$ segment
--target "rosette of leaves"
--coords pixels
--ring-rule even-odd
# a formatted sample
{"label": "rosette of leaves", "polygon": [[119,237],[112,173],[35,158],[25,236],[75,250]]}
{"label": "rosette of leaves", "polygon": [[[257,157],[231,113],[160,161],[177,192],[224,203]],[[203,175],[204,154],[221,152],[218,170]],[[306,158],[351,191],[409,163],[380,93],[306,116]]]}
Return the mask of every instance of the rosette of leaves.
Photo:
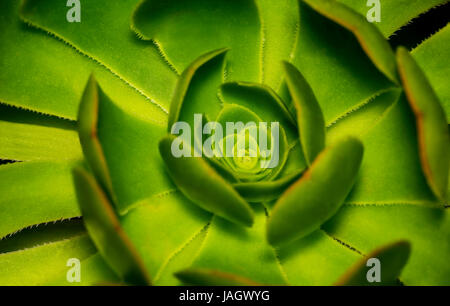
{"label": "rosette of leaves", "polygon": [[[261,0],[82,1],[82,23],[68,23],[65,18],[68,8],[60,1],[0,1],[1,42],[0,47],[0,158],[16,162],[0,166],[0,284],[67,284],[68,259],[77,258],[81,263],[81,281],[81,285],[113,283],[169,285],[183,284],[230,285],[273,284],[293,285],[366,284],[366,257],[377,257],[381,262],[382,284],[449,285],[450,267],[445,255],[450,253],[448,195],[450,95],[445,81],[449,71],[446,54],[450,38],[448,25],[410,52],[403,48],[393,51],[386,40],[410,20],[445,1],[383,1],[382,22],[371,25],[365,19],[366,1],[296,0],[271,1]],[[261,154],[247,160],[208,157],[176,158],[170,153],[172,123],[179,121],[193,122],[193,114],[202,114],[203,122],[280,122],[279,164],[274,168],[260,168]]]}

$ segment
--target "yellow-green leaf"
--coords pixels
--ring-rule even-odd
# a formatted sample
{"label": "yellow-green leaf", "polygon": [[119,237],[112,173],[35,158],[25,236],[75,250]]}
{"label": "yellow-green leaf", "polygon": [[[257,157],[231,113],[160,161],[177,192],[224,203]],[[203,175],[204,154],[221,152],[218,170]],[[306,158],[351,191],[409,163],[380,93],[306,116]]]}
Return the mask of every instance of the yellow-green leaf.
{"label": "yellow-green leaf", "polygon": [[225,181],[206,161],[198,157],[187,157],[183,156],[178,158],[174,156],[171,149],[173,141],[176,138],[172,135],[168,135],[161,140],[159,147],[161,156],[164,160],[170,175],[175,183],[186,196],[199,206],[207,210],[234,222],[248,226],[251,226],[253,222],[253,213],[250,207],[233,188],[230,184]]}
{"label": "yellow-green leaf", "polygon": [[[393,285],[398,283],[398,278],[407,262],[411,251],[411,246],[409,242],[405,241],[400,241],[377,248],[355,264],[343,275],[340,278],[335,284],[339,286],[350,286],[373,285]],[[373,268],[376,269],[378,264],[378,272],[374,271],[374,273],[380,273],[380,279],[373,282],[369,282],[368,278],[371,266],[370,259],[375,259]]]}
{"label": "yellow-green leaf", "polygon": [[297,121],[300,138],[300,142],[306,160],[309,166],[325,146],[325,127],[324,116],[316,98],[311,88],[303,76],[292,64],[285,62],[284,67],[286,75],[286,80],[287,86],[297,113]]}
{"label": "yellow-green leaf", "polygon": [[132,284],[141,285],[146,285],[150,284],[150,278],[140,257],[135,248],[121,227],[119,221],[107,196],[95,180],[94,177],[81,167],[74,168],[74,179],[77,191],[78,202],[83,216],[86,227],[91,237],[105,260],[112,268],[112,269],[126,281]]}
{"label": "yellow-green leaf", "polygon": [[348,137],[326,148],[317,158],[308,170],[299,180],[289,187],[276,203],[272,211],[267,224],[267,240],[273,245],[281,245],[305,236],[317,229],[336,213],[350,191],[356,179],[363,155],[363,147],[361,142],[355,138]]}
{"label": "yellow-green leaf", "polygon": [[436,94],[422,71],[413,58],[405,48],[399,48],[397,54],[397,58],[401,79],[410,105],[415,115],[420,158],[423,171],[430,187],[436,196],[444,203],[447,201],[447,194],[450,160],[450,137],[445,112],[442,107]]}
{"label": "yellow-green leaf", "polygon": [[316,11],[344,27],[355,35],[363,49],[379,70],[386,75],[389,79],[395,83],[398,83],[398,79],[395,61],[395,56],[389,44],[380,31],[374,24],[370,23],[361,15],[345,5],[333,0],[303,0]]}
{"label": "yellow-green leaf", "polygon": [[203,286],[258,286],[259,284],[255,282],[240,276],[215,270],[190,268],[179,272],[175,273],[176,277],[184,283],[188,285]]}

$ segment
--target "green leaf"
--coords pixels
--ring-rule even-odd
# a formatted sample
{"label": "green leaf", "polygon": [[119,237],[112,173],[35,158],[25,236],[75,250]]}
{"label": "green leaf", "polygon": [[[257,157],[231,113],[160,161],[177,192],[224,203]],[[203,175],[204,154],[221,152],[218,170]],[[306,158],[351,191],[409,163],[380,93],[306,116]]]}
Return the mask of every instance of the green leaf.
{"label": "green leaf", "polygon": [[270,244],[275,245],[285,244],[311,233],[336,213],[350,191],[355,181],[363,157],[363,146],[359,140],[350,137],[342,140],[325,149],[298,181],[293,184],[278,200],[270,215],[267,225],[267,238]]}
{"label": "green leaf", "polygon": [[[187,95],[189,91],[191,83],[196,75],[197,71],[201,69],[203,66],[217,57],[224,54],[228,49],[221,49],[204,54],[191,63],[188,68],[185,69],[179,78],[172,100],[170,107],[168,123],[168,132],[170,132],[173,125],[179,120],[181,111]],[[202,109],[201,108],[202,112],[207,112],[207,109]],[[206,104],[214,106],[213,102]],[[208,101],[200,100],[203,104]],[[218,103],[215,109],[219,107]],[[192,99],[194,103],[197,101]],[[216,110],[216,115],[218,112]]]}
{"label": "green leaf", "polygon": [[338,121],[327,128],[327,144],[330,144],[344,136],[348,136],[363,137],[370,132],[395,105],[400,98],[401,90],[399,89],[387,89],[389,90],[384,90],[376,94],[368,103],[363,105],[358,109],[339,119]]}
{"label": "green leaf", "polygon": [[[77,134],[74,130],[70,130],[36,124],[25,124],[17,122],[0,121],[0,157],[4,159],[25,161],[40,160],[73,160],[82,158],[82,153]],[[41,123],[45,124],[45,118],[43,118]],[[1,108],[0,112],[4,112]]]}
{"label": "green leaf", "polygon": [[182,193],[176,190],[172,190],[138,202],[133,205],[128,213],[120,218],[123,228],[138,250],[143,259],[150,274],[154,276],[154,282],[157,283],[159,278],[173,257],[181,251],[185,246],[202,232],[211,219],[211,214],[200,208],[187,199]]}
{"label": "green leaf", "polygon": [[399,48],[397,54],[397,59],[399,67],[399,71],[408,101],[415,115],[421,164],[429,186],[436,196],[444,203],[447,201],[447,192],[450,162],[450,137],[445,112],[442,107],[437,96],[422,71],[408,51],[403,48]]}
{"label": "green leaf", "polygon": [[94,246],[87,235],[83,235],[71,239],[52,243],[25,250],[0,254],[0,269],[2,272],[0,275],[0,284],[9,286],[20,285],[42,285],[52,280],[61,279],[60,285],[66,285],[67,281],[65,277],[62,280],[62,276],[71,268],[66,265],[69,258],[76,258],[82,261],[96,253]]}
{"label": "green leaf", "polygon": [[82,219],[78,217],[74,218],[40,224],[37,224],[23,229],[1,240],[0,241],[0,253],[4,253],[27,249],[37,246],[67,239],[86,234]]}
{"label": "green leaf", "polygon": [[175,274],[177,278],[187,285],[202,286],[258,286],[259,284],[250,280],[237,275],[230,274],[215,270],[203,269],[186,269]]}
{"label": "green leaf", "polygon": [[[409,242],[405,241],[401,241],[393,243],[375,249],[349,269],[335,284],[339,286],[351,286],[374,285],[393,285],[397,283],[397,280],[408,260],[411,250],[411,246]],[[369,283],[367,277],[368,272],[367,263],[370,258],[378,259],[379,261],[381,276],[380,282]]]}
{"label": "green leaf", "polygon": [[98,86],[94,76],[92,74],[87,84],[80,104],[78,118],[78,129],[80,141],[85,157],[97,178],[100,182],[107,190],[110,196],[115,199],[114,195],[109,171],[104,154],[103,149],[98,138],[98,127],[99,107],[100,101],[107,100],[101,103],[111,103]]}
{"label": "green leaf", "polygon": [[[374,24],[378,27],[385,37],[390,37],[395,31],[408,24],[413,19],[424,13],[432,8],[444,3],[448,0],[429,0],[425,1],[421,0],[391,0],[387,1],[380,1],[381,21]],[[374,5],[368,6],[367,1],[357,0],[337,0],[337,1],[345,4],[357,11],[365,17],[373,6]]]}
{"label": "green leaf", "polygon": [[306,168],[307,166],[299,140],[297,140],[294,144],[290,146],[288,153],[288,157],[286,161],[285,165],[280,173],[279,177],[284,177]]}
{"label": "green leaf", "polygon": [[238,227],[227,221],[217,217],[214,217],[209,227],[207,236],[191,268],[200,269],[218,270],[223,272],[241,276],[261,284],[270,285],[286,285],[288,282],[279,263],[274,250],[267,242],[265,238],[266,216],[263,206],[259,204],[251,206],[255,212],[255,221],[253,227]]}
{"label": "green leaf", "polygon": [[322,111],[311,88],[301,73],[291,64],[284,62],[284,68],[286,75],[286,81],[288,89],[297,113],[297,121],[300,138],[300,143],[302,147],[304,155],[308,165],[311,165],[314,160],[317,156],[325,147],[325,123]]}
{"label": "green leaf", "polygon": [[268,202],[276,199],[283,193],[285,189],[300,177],[304,170],[300,168],[300,170],[288,175],[274,181],[247,182],[241,182],[233,184],[234,189],[246,200],[250,202]]}
{"label": "green leaf", "polygon": [[297,135],[295,125],[296,124],[295,120],[290,113],[285,104],[281,99],[271,88],[261,84],[245,82],[231,82],[221,85],[220,92],[225,103],[241,105],[253,111],[257,116],[261,118],[261,121],[269,123],[278,121],[286,132],[289,142],[297,138]]}
{"label": "green leaf", "polygon": [[[284,128],[277,121],[273,122],[264,122],[258,115],[248,108],[237,104],[233,104],[225,103],[216,120],[220,126],[225,127],[224,131],[223,146],[219,143],[217,151],[224,156],[215,158],[219,162],[221,162],[236,174],[236,178],[240,181],[250,181],[271,180],[277,177],[283,168],[287,160],[289,151],[288,146],[288,142]],[[233,144],[237,144],[238,141],[245,138],[245,146],[251,149],[250,141],[255,141],[256,147],[267,150],[265,158],[262,154],[257,153],[254,162],[251,168],[241,167],[238,152],[232,151],[234,156],[227,156],[227,147],[228,137],[234,137]],[[243,128],[239,132],[237,126],[231,131],[228,130],[229,123],[237,123],[240,122],[244,124]],[[266,147],[260,146],[259,140],[264,138],[265,136],[267,141]],[[272,131],[272,124],[278,124],[278,134]],[[233,135],[227,135],[228,132],[233,132]],[[231,148],[233,151],[238,149]],[[251,136],[252,132],[255,135]]]}
{"label": "green leaf", "polygon": [[450,90],[446,81],[447,77],[450,73],[450,65],[444,65],[446,58],[444,50],[450,44],[450,25],[448,25],[428,39],[412,51],[412,55],[419,65],[423,70],[432,86],[438,96],[447,115],[447,122],[450,122]]}
{"label": "green leaf", "polygon": [[[129,105],[145,100],[144,96],[88,57],[82,55],[71,47],[51,37],[44,32],[26,25],[19,19],[18,13],[20,1],[6,0],[0,4],[0,9],[3,13],[0,23],[2,30],[0,34],[1,45],[0,50],[1,55],[0,62],[0,102],[22,108],[69,119],[76,120],[78,107],[84,87],[92,71],[94,71],[99,80],[103,83],[103,89],[117,99],[125,97]],[[163,113],[161,109],[154,106],[154,114]],[[68,8],[61,6],[63,10]],[[65,11],[62,16],[67,15]]]}
{"label": "green leaf", "polygon": [[171,149],[174,136],[170,135],[161,139],[159,147],[161,156],[164,160],[172,179],[184,194],[196,204],[206,210],[214,213],[236,223],[248,226],[251,226],[253,222],[253,213],[250,207],[228,183],[204,160],[198,157],[174,157]]}
{"label": "green leaf", "polygon": [[95,244],[105,260],[124,280],[132,284],[139,285],[147,285],[151,283],[150,278],[138,253],[126,234],[121,227],[118,219],[106,195],[93,177],[81,167],[74,168],[74,179],[77,191],[78,202],[81,209],[86,227]]}
{"label": "green leaf", "polygon": [[2,196],[0,200],[0,238],[1,238],[27,227],[38,224],[56,221],[80,216],[80,212],[77,205],[71,173],[73,162],[28,162],[3,165],[0,168],[0,192]]}
{"label": "green leaf", "polygon": [[318,12],[342,26],[353,33],[367,55],[379,70],[395,83],[398,83],[398,77],[396,67],[394,54],[390,46],[376,26],[368,22],[364,17],[345,5],[339,3],[333,0],[302,0],[305,2]]}
{"label": "green leaf", "polygon": [[162,2],[150,0],[140,2],[134,14],[132,24],[133,29],[144,39],[155,41],[159,46],[162,53],[173,64],[177,71],[182,71],[199,56],[213,50],[226,47],[230,48],[229,59],[226,75],[229,80],[259,81],[260,76],[261,41],[260,32],[260,22],[256,5],[253,0],[232,1],[224,0],[211,1],[207,0],[182,1],[170,0]]}
{"label": "green leaf", "polygon": [[[80,107],[79,131],[86,157],[100,181],[115,198],[117,207],[120,214],[126,213],[129,206],[138,201],[173,188],[172,184],[164,169],[163,164],[156,149],[158,140],[165,132],[165,123],[153,118],[154,113],[151,104],[144,102],[133,104],[133,108],[125,107],[127,100],[112,101],[96,83],[95,79],[91,78],[86,88],[82,103]],[[139,171],[130,171],[130,169],[139,169]]]}
{"label": "green leaf", "polygon": [[376,68],[364,52],[352,33],[330,20],[317,13],[303,2],[299,0],[300,8],[299,35],[293,63],[303,75],[310,85],[322,109],[327,127],[339,118],[367,103],[374,94],[388,88],[392,88],[393,84]]}
{"label": "green leaf", "polygon": [[[275,1],[257,0],[228,1],[124,0],[113,4],[106,0],[82,3],[82,23],[68,23],[65,18],[68,8],[64,5],[56,6],[52,0],[5,0],[0,3],[0,72],[0,157],[28,160],[56,160],[81,157],[74,129],[76,114],[85,83],[93,72],[101,85],[97,116],[91,122],[96,122],[97,140],[103,159],[118,206],[118,218],[124,231],[135,246],[155,284],[180,284],[172,272],[183,270],[206,272],[202,276],[213,271],[255,280],[260,284],[330,285],[364,253],[393,240],[409,239],[412,243],[411,259],[400,277],[404,284],[448,284],[448,266],[443,255],[450,252],[448,208],[440,210],[421,170],[414,117],[404,96],[397,102],[399,92],[369,59],[352,33],[317,13],[302,1],[292,0]],[[211,214],[192,203],[172,184],[157,148],[157,141],[167,133],[167,111],[176,84],[177,74],[202,54],[223,47],[231,48],[225,64],[224,55],[216,57],[198,69],[190,82],[178,120],[190,122],[193,113],[201,113],[205,122],[217,117],[225,101],[243,105],[248,111],[225,111],[233,122],[238,118],[256,118],[267,121],[280,121],[285,111],[293,118],[295,111],[286,82],[282,83],[283,61],[293,62],[310,85],[323,112],[327,128],[327,145],[332,145],[344,135],[362,137],[366,153],[355,186],[336,215],[319,230],[276,250],[267,243],[265,228],[269,213],[260,204],[252,205],[256,213],[253,228],[238,227],[219,217],[211,218]],[[116,283],[120,280],[91,243],[61,246],[59,239],[78,240],[72,236],[83,233],[82,227],[71,228],[55,225],[40,224],[70,214],[68,204],[76,208],[70,175],[53,164],[74,166],[66,161],[33,168],[36,163],[17,164],[17,171],[2,175],[12,165],[0,166],[0,189],[4,185],[0,207],[0,236],[19,230],[23,231],[0,241],[0,251],[16,252],[0,255],[0,283],[66,285],[67,259],[77,257],[82,261],[82,285]],[[238,184],[256,197],[285,190],[279,184],[293,179],[307,164],[294,126],[282,123],[290,140],[292,127],[294,136],[285,149],[287,162],[267,176],[251,176],[256,179],[278,180],[253,183],[247,176]],[[419,47],[415,56],[440,98],[447,104],[445,42],[448,31],[444,29]],[[382,6],[382,22],[375,25],[386,35],[443,0],[391,0]],[[340,0],[364,15],[369,9],[365,1]],[[140,31],[153,41],[139,40],[130,29],[130,18]],[[275,101],[278,106],[260,111],[266,99]],[[217,91],[221,83],[227,82],[228,96]],[[382,68],[384,53],[375,53]],[[386,45],[378,36],[372,43]],[[21,22],[17,14],[21,2],[22,6]],[[10,106],[40,112],[34,114]],[[39,248],[35,245],[48,242],[52,243]],[[279,98],[267,85],[284,98]]]}
{"label": "green leaf", "polygon": [[160,55],[158,50],[151,42],[142,42],[130,32],[130,17],[139,0],[124,0],[113,5],[107,0],[101,0],[93,2],[82,3],[82,21],[78,23],[69,23],[65,18],[68,8],[64,5],[55,5],[52,0],[39,1],[33,0],[24,0],[21,7],[21,16],[27,23],[51,33],[82,53],[98,62],[142,94],[149,100],[163,109],[167,109],[176,80],[176,75]]}
{"label": "green leaf", "polygon": [[428,186],[420,166],[414,116],[403,94],[399,100],[380,118],[378,124],[362,137],[365,150],[365,155],[361,167],[360,173],[354,187],[345,202],[360,205],[373,204],[391,204],[395,203],[414,204],[431,204],[435,205],[436,201]]}
{"label": "green leaf", "polygon": [[71,119],[75,119],[79,100],[85,81],[88,75],[87,69],[93,69],[94,65],[85,64],[89,61],[80,56],[74,51],[42,33],[28,27],[19,20],[18,13],[19,1],[1,1],[0,8],[2,15],[0,22],[1,31],[0,36],[2,43],[0,47],[1,56],[0,61],[0,101],[3,103]]}
{"label": "green leaf", "polygon": [[329,236],[321,230],[317,230],[307,236],[292,243],[282,247],[277,250],[281,264],[291,285],[299,286],[330,285],[356,261],[362,257],[358,253],[343,245]]}
{"label": "green leaf", "polygon": [[446,256],[441,255],[450,253],[450,240],[448,239],[450,231],[450,213],[449,209],[435,208],[399,203],[399,205],[361,206],[346,205],[342,207],[338,214],[322,227],[334,237],[366,254],[379,246],[400,240],[410,241],[412,250],[410,258],[399,279],[406,285],[450,285],[450,281],[448,277],[450,270]]}
{"label": "green leaf", "polygon": [[282,79],[284,74],[283,70],[282,61],[289,61],[293,59],[293,55],[298,37],[299,29],[298,6],[298,0],[292,0],[276,1],[268,0],[258,0],[256,3],[259,9],[259,13],[261,22],[262,40],[262,67],[261,82],[267,85],[277,91],[280,89]]}
{"label": "green leaf", "polygon": [[50,281],[46,280],[44,284],[46,286],[88,286],[104,284],[110,285],[111,284],[120,284],[121,282],[120,278],[114,273],[99,253],[96,253],[81,261],[80,273],[81,277],[80,282],[75,282],[71,283],[67,282],[67,277],[66,273],[62,273],[61,277]]}

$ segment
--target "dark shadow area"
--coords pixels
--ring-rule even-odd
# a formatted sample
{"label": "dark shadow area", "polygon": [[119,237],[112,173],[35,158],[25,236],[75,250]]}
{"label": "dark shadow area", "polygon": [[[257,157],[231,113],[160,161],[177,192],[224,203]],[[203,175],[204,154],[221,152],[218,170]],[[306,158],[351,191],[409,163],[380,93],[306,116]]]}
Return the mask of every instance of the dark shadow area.
{"label": "dark shadow area", "polygon": [[396,50],[398,46],[404,46],[410,50],[415,48],[425,40],[441,29],[445,27],[450,20],[450,1],[445,4],[434,8],[414,19],[408,24],[397,31],[390,37],[389,41],[393,49]]}

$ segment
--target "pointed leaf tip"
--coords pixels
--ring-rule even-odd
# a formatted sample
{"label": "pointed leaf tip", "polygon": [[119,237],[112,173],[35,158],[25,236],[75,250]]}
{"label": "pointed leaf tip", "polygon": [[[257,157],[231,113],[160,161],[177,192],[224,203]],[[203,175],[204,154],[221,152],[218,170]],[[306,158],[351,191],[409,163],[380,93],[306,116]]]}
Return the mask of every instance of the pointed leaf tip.
{"label": "pointed leaf tip", "polygon": [[366,18],[346,5],[334,0],[302,0],[320,14],[330,19],[354,34],[364,51],[378,69],[381,72],[390,80],[396,84],[399,84],[398,76],[395,61],[395,55],[388,42],[378,28],[373,24],[367,21]]}
{"label": "pointed leaf tip", "polygon": [[397,60],[400,77],[410,106],[415,116],[420,158],[423,172],[430,188],[438,199],[444,203],[447,203],[448,181],[450,162],[450,137],[445,112],[436,94],[425,75],[414,59],[406,48],[400,47],[397,51]]}
{"label": "pointed leaf tip", "polygon": [[222,48],[217,50],[209,52],[200,56],[185,69],[181,75],[178,80],[172,100],[170,106],[168,124],[168,132],[170,133],[173,124],[177,122],[179,118],[184,100],[189,89],[191,82],[199,68],[215,58],[227,52],[230,48]]}
{"label": "pointed leaf tip", "polygon": [[347,137],[324,149],[309,168],[298,181],[291,185],[277,201],[269,217],[267,224],[267,238],[270,244],[277,246],[285,244],[310,234],[336,213],[350,191],[356,179],[363,156],[363,145],[357,138]]}
{"label": "pointed leaf tip", "polygon": [[320,106],[314,94],[312,89],[304,77],[296,67],[287,62],[283,62],[286,76],[286,83],[294,105],[297,112],[297,120],[300,138],[300,143],[302,147],[306,161],[310,165],[325,146],[325,120]]}
{"label": "pointed leaf tip", "polygon": [[99,251],[105,260],[117,274],[130,284],[141,285],[150,285],[151,283],[148,273],[139,255],[131,242],[121,227],[119,221],[107,196],[98,184],[93,176],[80,166],[73,169],[73,175],[78,201],[85,225],[91,238]]}
{"label": "pointed leaf tip", "polygon": [[78,132],[80,141],[84,155],[95,175],[111,196],[113,196],[113,189],[107,164],[102,147],[97,135],[100,97],[101,90],[95,78],[94,74],[91,74],[86,86],[80,103],[78,115]]}
{"label": "pointed leaf tip", "polygon": [[[187,157],[183,156],[176,158],[172,152],[172,144],[177,137],[169,135],[161,139],[159,146],[160,153],[165,163],[169,173],[172,179],[185,196],[204,209],[225,218],[233,222],[247,226],[252,226],[254,217],[253,212],[249,204],[234,190],[232,186],[223,179],[203,158],[197,157]],[[183,142],[183,145],[190,145]],[[190,152],[193,152],[191,147]]]}
{"label": "pointed leaf tip", "polygon": [[[395,285],[404,267],[407,263],[411,252],[411,246],[409,242],[401,240],[378,248],[374,250],[354,265],[344,274],[340,278],[334,285],[341,286],[387,285]],[[373,268],[377,269],[376,265],[379,265],[379,279],[376,279],[377,270],[374,270],[373,274],[368,275]],[[369,278],[373,278],[375,278],[373,282],[369,282]]]}

